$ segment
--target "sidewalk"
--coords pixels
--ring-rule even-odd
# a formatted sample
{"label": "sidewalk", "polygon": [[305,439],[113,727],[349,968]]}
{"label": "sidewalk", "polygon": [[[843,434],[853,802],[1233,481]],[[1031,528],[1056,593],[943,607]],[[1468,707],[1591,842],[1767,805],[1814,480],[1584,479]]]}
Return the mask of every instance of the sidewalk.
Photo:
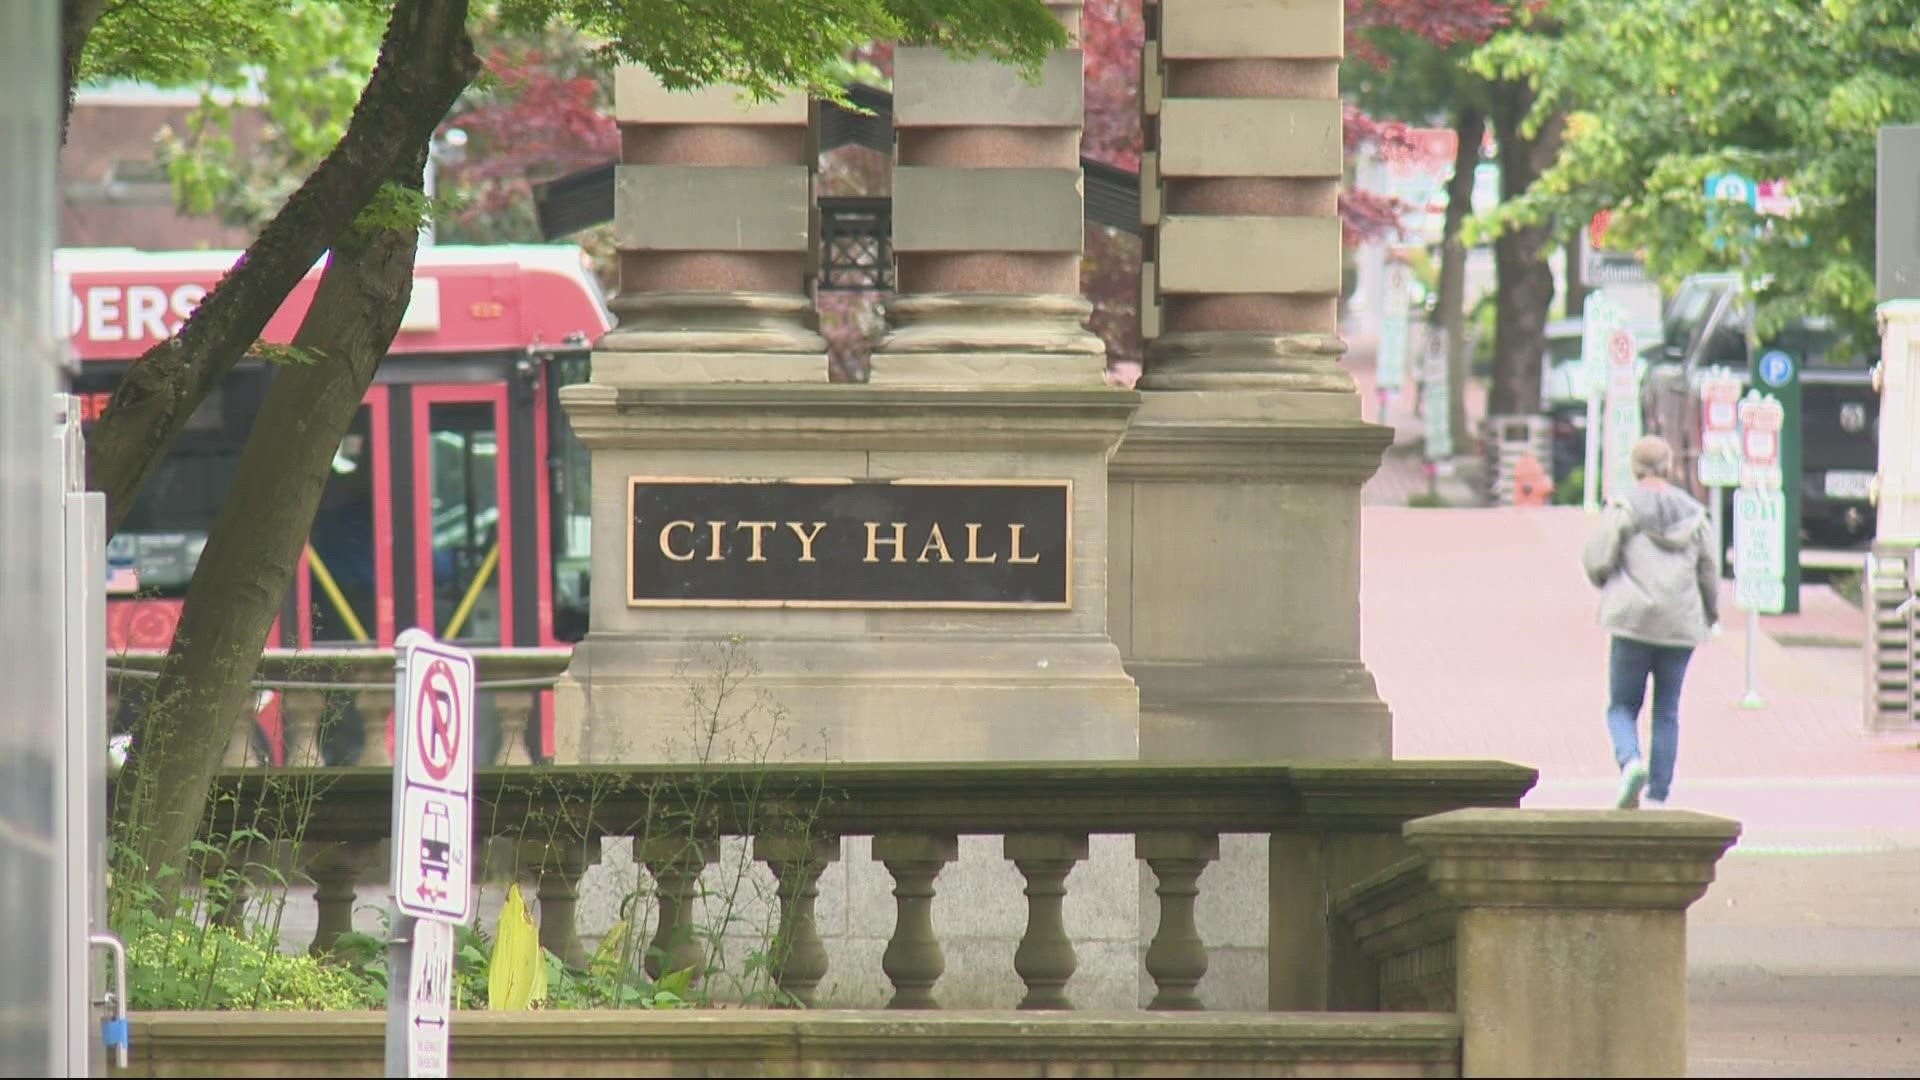
{"label": "sidewalk", "polygon": [[[1590,518],[1579,508],[1405,509],[1371,506],[1363,514],[1362,652],[1395,716],[1396,757],[1497,757],[1539,767],[1542,781],[1529,801],[1537,805],[1607,805],[1616,774],[1605,729],[1606,638],[1594,621],[1596,596],[1578,565]],[[1723,634],[1696,651],[1684,690],[1675,804],[1740,818],[1748,824],[1746,843],[1791,846],[1820,842],[1862,844],[1920,841],[1920,750],[1863,734],[1864,659],[1858,649],[1789,647],[1774,636],[1799,625],[1837,625],[1844,600],[1811,586],[1805,615],[1768,618],[1756,648],[1764,708],[1753,712],[1739,706],[1745,687],[1746,622],[1725,594]]]}

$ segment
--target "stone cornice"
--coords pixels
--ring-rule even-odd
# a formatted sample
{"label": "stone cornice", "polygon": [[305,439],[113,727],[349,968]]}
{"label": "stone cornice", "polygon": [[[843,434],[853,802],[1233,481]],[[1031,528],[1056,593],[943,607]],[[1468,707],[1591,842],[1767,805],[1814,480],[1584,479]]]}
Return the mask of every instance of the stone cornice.
{"label": "stone cornice", "polygon": [[560,395],[575,432],[589,448],[741,450],[808,449],[912,450],[1004,448],[1011,451],[1049,449],[1110,451],[1125,431],[1140,398],[1136,392],[1104,387],[1046,390],[902,387],[840,384],[736,384],[638,387],[585,384],[563,388]]}
{"label": "stone cornice", "polygon": [[1681,811],[1606,811],[1466,809],[1407,822],[1405,840],[1427,859],[1427,878],[1445,901],[1460,908],[1618,909],[1684,909],[1702,895],[1714,877],[1714,865],[1741,833],[1738,821]]}
{"label": "stone cornice", "polygon": [[1268,422],[1232,421],[1138,422],[1130,429],[1111,462],[1110,475],[1114,481],[1154,482],[1234,479],[1299,480],[1360,485],[1373,475],[1392,439],[1391,429],[1357,420],[1277,420]]}

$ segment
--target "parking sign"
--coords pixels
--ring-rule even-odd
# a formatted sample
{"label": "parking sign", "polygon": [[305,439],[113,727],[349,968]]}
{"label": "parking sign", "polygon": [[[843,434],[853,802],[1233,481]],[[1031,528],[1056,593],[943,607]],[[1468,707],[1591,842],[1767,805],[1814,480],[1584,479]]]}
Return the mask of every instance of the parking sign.
{"label": "parking sign", "polygon": [[465,922],[472,914],[471,866],[473,745],[474,739],[474,663],[470,652],[436,642],[422,631],[408,631],[398,639],[401,673],[396,682],[396,764],[394,800],[397,811],[393,847],[392,888],[399,911],[426,920]]}

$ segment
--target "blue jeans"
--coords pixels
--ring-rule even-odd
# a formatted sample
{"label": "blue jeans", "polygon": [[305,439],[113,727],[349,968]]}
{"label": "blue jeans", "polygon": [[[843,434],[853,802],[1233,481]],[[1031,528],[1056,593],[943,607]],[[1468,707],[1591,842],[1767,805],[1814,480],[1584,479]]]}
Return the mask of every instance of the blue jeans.
{"label": "blue jeans", "polygon": [[1653,681],[1652,731],[1647,798],[1664,801],[1670,789],[1677,754],[1679,706],[1684,675],[1692,652],[1691,648],[1660,646],[1617,636],[1612,638],[1610,665],[1610,701],[1608,723],[1617,766],[1623,766],[1641,756],[1637,720],[1643,705],[1649,676]]}

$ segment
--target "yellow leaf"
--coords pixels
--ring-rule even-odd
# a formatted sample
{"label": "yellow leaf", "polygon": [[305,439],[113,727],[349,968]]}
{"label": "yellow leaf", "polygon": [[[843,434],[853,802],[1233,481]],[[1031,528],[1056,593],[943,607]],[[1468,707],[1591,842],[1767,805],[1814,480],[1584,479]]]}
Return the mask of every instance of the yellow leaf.
{"label": "yellow leaf", "polygon": [[513,1011],[527,1010],[545,999],[547,987],[544,959],[538,938],[538,931],[516,884],[511,885],[501,911],[489,965],[488,990],[490,1010]]}

